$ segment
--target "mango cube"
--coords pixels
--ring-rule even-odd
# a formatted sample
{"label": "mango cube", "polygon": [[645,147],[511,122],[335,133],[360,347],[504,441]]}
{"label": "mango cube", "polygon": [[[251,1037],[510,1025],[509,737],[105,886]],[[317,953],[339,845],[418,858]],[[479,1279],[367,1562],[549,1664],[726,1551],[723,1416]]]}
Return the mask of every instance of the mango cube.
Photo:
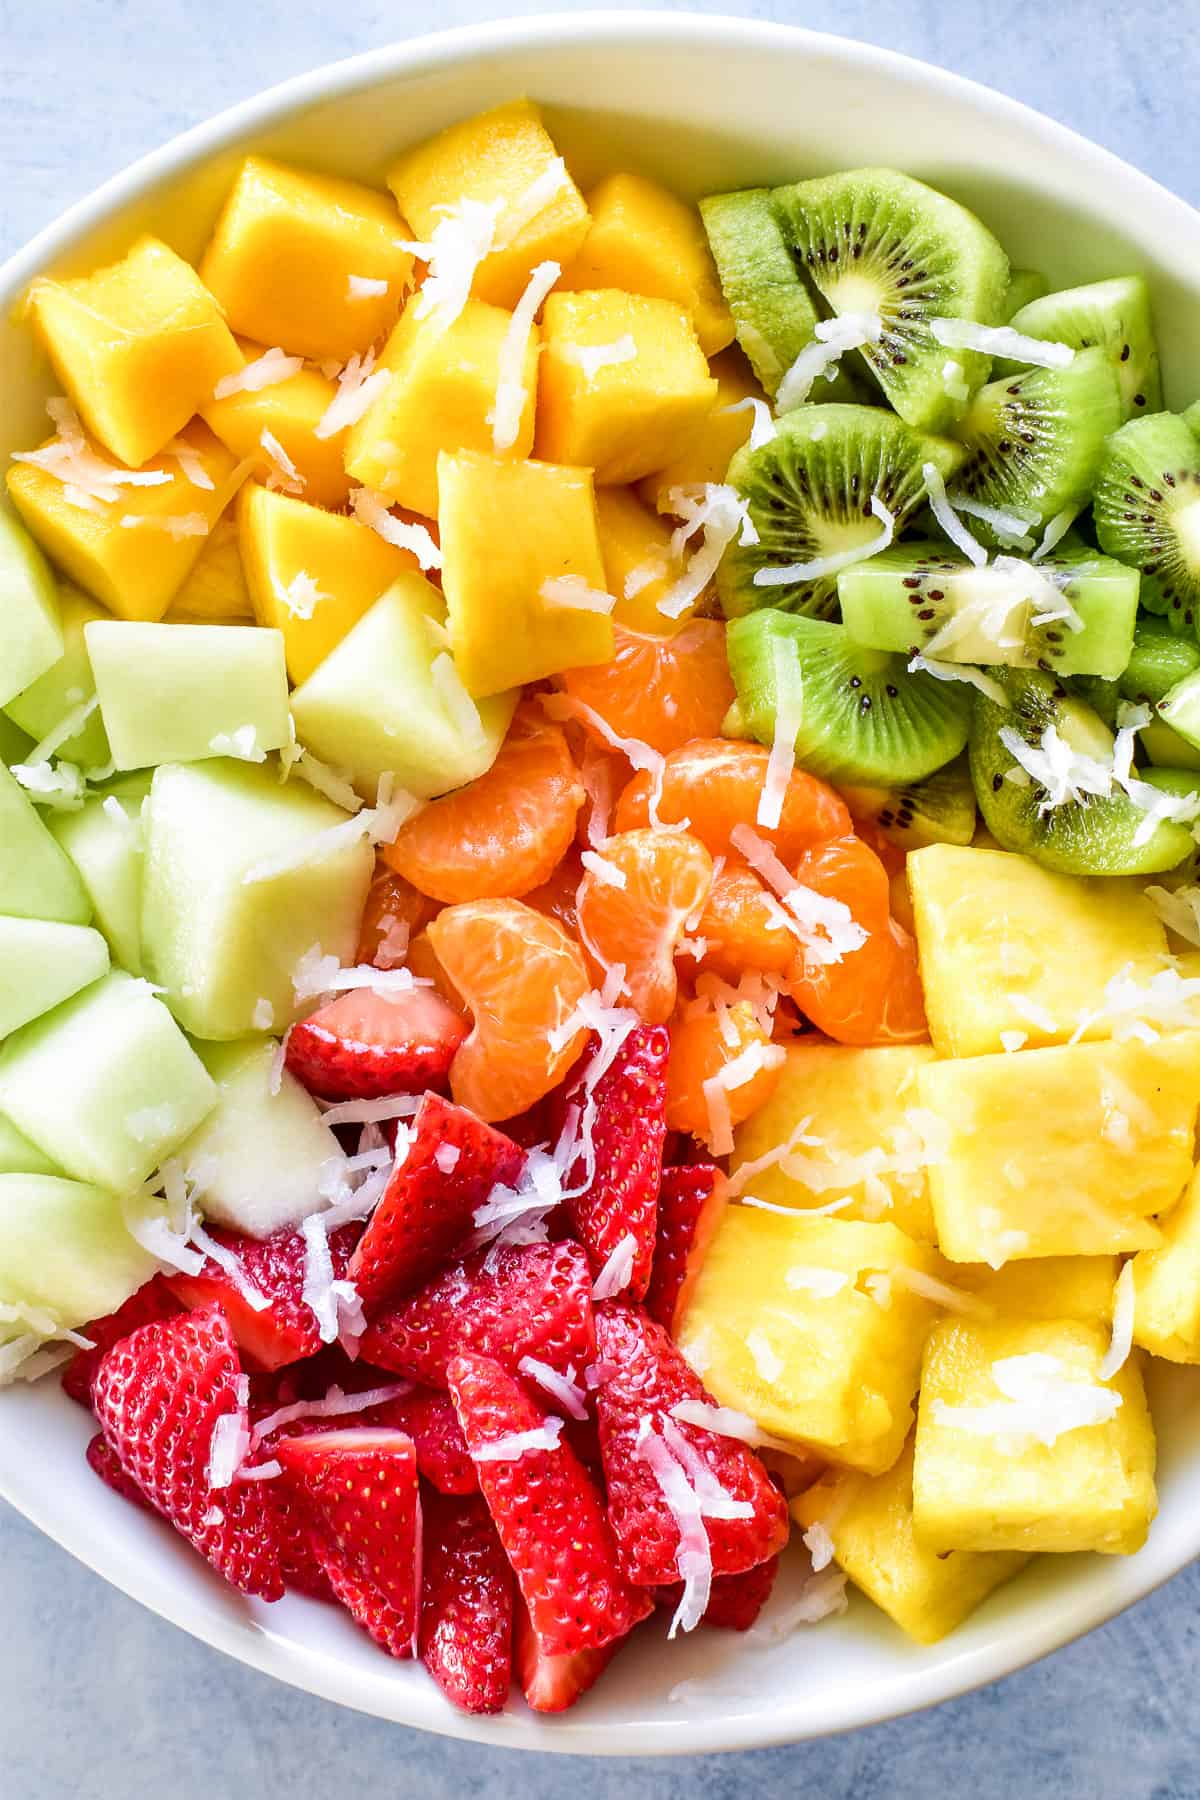
{"label": "mango cube", "polygon": [[[612,617],[629,629],[652,634],[672,634],[695,612],[695,605],[674,621],[658,610],[658,602],[665,598],[682,569],[682,560],[672,552],[672,530],[639,499],[636,489],[624,487],[603,487],[596,491],[596,513],[607,590],[617,598]],[[632,576],[634,591],[626,595],[626,584]]]}
{"label": "mango cube", "polygon": [[[1165,931],[1149,900],[1134,881],[1069,876],[1045,869],[1024,856],[988,849],[937,844],[916,850],[908,859],[907,869],[931,1038],[942,1057],[965,1057],[1000,1052],[1009,1033],[1033,1047],[1065,1043],[1078,1030],[1083,1015],[1097,1010],[1108,981],[1121,974],[1143,982],[1163,967],[1167,948]],[[1110,1037],[1112,1024],[1102,1013],[1083,1030],[1083,1038]]]}
{"label": "mango cube", "polygon": [[387,178],[401,213],[417,238],[427,242],[450,210],[466,200],[485,205],[502,202],[496,216],[495,246],[479,265],[473,283],[474,295],[499,307],[515,307],[536,264],[551,260],[565,267],[581,247],[588,231],[589,215],[580,192],[562,166],[536,106],[524,98],[456,124],[403,156],[390,170]]}
{"label": "mango cube", "polygon": [[[892,1226],[812,1217],[798,1211],[793,1219],[733,1204],[723,1216],[676,1334],[681,1350],[719,1402],[749,1413],[764,1430],[832,1460],[878,1474],[896,1462],[911,1426],[922,1351],[937,1308],[896,1275],[905,1268],[928,1277],[936,1272],[937,1256]],[[885,1305],[870,1294],[866,1280],[877,1273],[890,1277]]]}
{"label": "mango cube", "polygon": [[1179,1363],[1200,1363],[1200,1175],[1193,1179],[1183,1199],[1162,1222],[1162,1244],[1158,1248],[1139,1252],[1133,1259],[1135,1298],[1134,1339],[1151,1354]]}
{"label": "mango cube", "polygon": [[46,470],[28,462],[15,463],[6,474],[10,496],[20,514],[55,564],[119,618],[161,620],[200,553],[203,543],[236,489],[235,459],[198,419],[179,434],[180,443],[198,458],[213,487],[196,487],[184,479],[177,459],[167,452],[149,462],[140,473],[164,477],[153,485],[122,486],[117,497],[106,503],[88,504],[70,496],[69,485]]}
{"label": "mango cube", "polygon": [[940,1249],[953,1261],[991,1263],[1042,1256],[1107,1254],[1156,1246],[1161,1238],[1151,1216],[1173,1206],[1190,1177],[1200,1086],[1200,1031],[1173,1034],[1153,1042],[1099,1042],[929,1064],[918,1074],[922,1103],[937,1115],[946,1145],[927,1171]]}
{"label": "mango cube", "polygon": [[56,583],[44,556],[21,522],[0,511],[0,706],[6,705],[46,673],[63,655],[63,642]]}
{"label": "mango cube", "polygon": [[824,1526],[833,1541],[835,1562],[863,1592],[919,1644],[936,1643],[963,1622],[995,1588],[1012,1577],[1028,1560],[1022,1553],[953,1551],[941,1557],[916,1539],[913,1522],[913,1444],[911,1438],[892,1469],[875,1476],[833,1469],[790,1503],[793,1516],[801,1527]]}
{"label": "mango cube", "polygon": [[193,268],[165,244],[150,236],[139,239],[121,261],[76,279],[41,278],[30,287],[29,306],[32,324],[88,431],[122,462],[137,469],[157,455],[208,400],[217,381],[239,368],[241,356],[220,308]]}
{"label": "mango cube", "polygon": [[[56,661],[7,705],[8,716],[37,742],[52,732],[72,709],[93,696],[95,687],[84,637],[84,627],[91,620],[105,616],[103,609],[78,589],[66,584],[58,592],[58,608],[63,650]],[[55,754],[85,768],[101,768],[109,761],[109,747],[99,711],[94,711],[78,730],[62,741]]]}
{"label": "mango cube", "polygon": [[6,766],[0,763],[0,914],[84,925],[91,917],[91,907],[79,874],[53,837],[29,797]]}
{"label": "mango cube", "polygon": [[[535,453],[544,460],[592,467],[598,484],[633,483],[682,455],[713,409],[718,392],[688,316],[675,302],[604,289],[549,294],[545,304]],[[586,352],[628,350],[633,354],[594,365]]]}
{"label": "mango cube", "polygon": [[344,360],[365,349],[393,326],[412,275],[412,257],[402,246],[404,226],[387,196],[354,182],[292,168],[256,155],[245,159],[201,261],[200,276],[222,306],[233,330],[252,341],[311,358]]}
{"label": "mango cube", "polygon": [[200,553],[173,598],[170,610],[173,616],[181,616],[196,622],[253,619],[254,611],[240,551],[236,512],[231,507],[216,523],[203,543]]}
{"label": "mango cube", "polygon": [[1076,1321],[1006,1320],[983,1322],[946,1320],[931,1332],[924,1360],[913,1478],[913,1514],[917,1540],[929,1551],[1099,1552],[1126,1555],[1142,1547],[1156,1510],[1155,1439],[1136,1352],[1107,1383],[1098,1375],[1110,1334],[1094,1325]]}
{"label": "mango cube", "polygon": [[[274,462],[263,442],[264,432],[279,445],[294,469],[302,497],[315,505],[336,509],[346,504],[350,483],[344,467],[345,428],[323,438],[314,433],[339,390],[335,382],[307,364],[290,377],[259,389],[243,388],[219,398],[210,395],[200,412],[212,431],[239,459],[255,459],[269,475]],[[243,342],[238,346],[248,365],[263,355],[263,347]]]}
{"label": "mango cube", "polygon": [[[441,452],[493,451],[492,415],[500,376],[500,353],[509,326],[509,314],[473,299],[449,327],[443,328],[435,316],[421,317],[419,301],[406,310],[390,337],[378,366],[390,374],[389,383],[347,435],[345,459],[351,477],[412,511],[434,518],[439,512],[438,459]],[[526,344],[521,372],[524,401],[516,439],[506,455],[517,460],[530,456],[533,446],[539,331],[535,325]]]}
{"label": "mango cube", "polygon": [[995,1270],[986,1264],[955,1264],[945,1272],[948,1283],[974,1296],[983,1306],[1001,1314],[1046,1319],[1069,1319],[1102,1323],[1111,1322],[1115,1285],[1120,1265],[1117,1256],[1064,1255],[1013,1261]]}
{"label": "mango cube", "polygon": [[751,397],[766,403],[765,395],[739,350],[733,347],[711,360],[710,372],[717,382],[717,394],[712,410],[678,455],[637,484],[645,502],[660,514],[674,514],[678,511],[673,490],[725,482],[732,455],[748,441],[753,423],[752,409],[730,410]]}
{"label": "mango cube", "polygon": [[[929,1046],[854,1048],[814,1040],[791,1047],[774,1095],[736,1130],[731,1169],[736,1187],[772,1204],[816,1209],[848,1194],[853,1200],[837,1217],[870,1221],[885,1219],[921,1242],[934,1242],[935,1235],[928,1193],[927,1152],[920,1133],[918,1075],[936,1056]],[[797,1141],[790,1153],[755,1172],[752,1164],[784,1147],[798,1133],[809,1142]]]}
{"label": "mango cube", "polygon": [[547,583],[569,577],[596,591],[606,588],[598,535],[591,471],[540,462],[513,462],[483,454],[464,453],[440,458],[442,576],[455,661],[467,688],[474,695],[490,695],[574,666],[609,661],[615,646],[610,616],[566,603]]}

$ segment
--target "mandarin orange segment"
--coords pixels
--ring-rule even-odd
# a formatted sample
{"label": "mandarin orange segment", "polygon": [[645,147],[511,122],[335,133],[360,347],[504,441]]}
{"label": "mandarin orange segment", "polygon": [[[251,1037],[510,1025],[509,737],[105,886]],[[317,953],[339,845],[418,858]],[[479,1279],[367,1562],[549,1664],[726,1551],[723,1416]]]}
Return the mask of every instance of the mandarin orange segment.
{"label": "mandarin orange segment", "polygon": [[[609,731],[624,739],[636,739],[664,754],[697,737],[716,737],[735,694],[727,663],[724,626],[717,621],[697,619],[669,637],[636,633],[614,622],[614,656],[608,663],[568,670],[561,677],[566,694],[599,716]],[[603,743],[605,734],[584,718],[589,733]]]}
{"label": "mandarin orange segment", "polygon": [[796,958],[796,938],[781,921],[782,909],[753,872],[744,867],[729,864],[715,872],[709,898],[693,935],[704,944],[699,959],[700,965],[736,984],[746,970],[786,975]]}
{"label": "mandarin orange segment", "polygon": [[562,728],[546,720],[538,709],[526,705],[519,710],[492,768],[468,785],[425,806],[402,826],[394,842],[382,848],[385,861],[421,892],[446,903],[501,897],[519,898],[548,879],[574,839],[577,815],[586,795]]}
{"label": "mandarin orange segment", "polygon": [[554,919],[573,936],[577,933],[577,891],[584,872],[576,851],[570,850],[546,882],[523,897],[526,904]]}
{"label": "mandarin orange segment", "polygon": [[879,1041],[886,1043],[906,1043],[927,1041],[929,1034],[915,938],[893,919],[888,928],[895,947],[894,967],[882,1015]]}
{"label": "mandarin orange segment", "polygon": [[602,975],[618,965],[624,968],[623,995],[647,1024],[666,1023],[674,1007],[677,989],[674,955],[690,917],[702,910],[712,885],[713,863],[703,844],[686,833],[639,830],[611,837],[588,863],[578,891],[577,910],[580,940]]}
{"label": "mandarin orange segment", "polygon": [[[686,828],[716,855],[728,853],[732,828],[739,824],[748,825],[773,846],[782,860],[789,864],[815,845],[844,836],[853,830],[849,811],[832,787],[804,771],[793,771],[784,790],[779,827],[769,828],[758,824],[757,815],[768,766],[769,752],[759,745],[717,738],[695,740],[671,752],[666,758],[658,813],[663,824],[687,821]],[[645,771],[633,778],[618,802],[613,828],[620,832],[647,825],[651,778]]]}
{"label": "mandarin orange segment", "polygon": [[484,899],[447,906],[430,924],[425,935],[434,958],[473,1016],[473,1028],[451,1064],[450,1083],[454,1099],[486,1122],[503,1121],[529,1109],[555,1086],[583,1049],[588,1033],[582,1025],[561,1042],[552,1035],[566,1024],[592,983],[581,949],[556,921],[516,899]]}
{"label": "mandarin orange segment", "polygon": [[436,913],[438,905],[381,862],[368,893],[360,926],[360,935],[356,960],[360,963],[371,963],[383,968],[396,967],[406,962],[410,943]]}
{"label": "mandarin orange segment", "polygon": [[728,1005],[691,1002],[683,1006],[671,1026],[671,1050],[667,1076],[666,1118],[669,1129],[685,1132],[711,1145],[714,1141],[714,1123],[719,1127],[726,1122],[715,1118],[704,1088],[740,1057],[757,1046],[763,1051],[763,1064],[746,1079],[722,1088],[730,1128],[741,1123],[769,1099],[779,1081],[784,1061],[784,1051],[771,1046],[771,1035],[748,1002],[738,1001]]}

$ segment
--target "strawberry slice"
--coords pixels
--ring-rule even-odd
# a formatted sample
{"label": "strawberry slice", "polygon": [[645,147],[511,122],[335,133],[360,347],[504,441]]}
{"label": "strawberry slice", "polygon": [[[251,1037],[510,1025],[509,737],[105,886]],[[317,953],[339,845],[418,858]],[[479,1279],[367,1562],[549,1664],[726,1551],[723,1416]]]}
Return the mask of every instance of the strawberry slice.
{"label": "strawberry slice", "polygon": [[726,1204],[725,1182],[720,1169],[710,1161],[664,1169],[659,1193],[656,1242],[650,1284],[645,1297],[646,1311],[669,1332],[673,1332],[676,1319],[683,1313]]}
{"label": "strawberry slice", "polygon": [[348,1272],[369,1315],[387,1298],[411,1290],[432,1276],[473,1228],[474,1214],[495,1184],[512,1185],[525,1161],[525,1153],[503,1134],[478,1120],[472,1113],[435,1094],[426,1093],[415,1116],[409,1148],[396,1167],[351,1260]]}
{"label": "strawberry slice", "polygon": [[455,1499],[430,1495],[425,1502],[423,1550],[424,1566],[419,1656],[451,1702],[468,1713],[501,1712],[510,1690],[512,1656],[513,1576],[486,1505],[479,1498]]}
{"label": "strawberry slice", "polygon": [[[672,1417],[672,1408],[685,1399],[715,1404],[662,1327],[639,1309],[615,1300],[599,1307],[596,1314],[597,1354],[609,1372],[595,1397],[609,1512],[627,1579],[649,1585],[674,1585],[681,1525],[640,1446],[648,1425],[660,1437],[700,1498],[714,1575],[743,1572],[779,1551],[788,1536],[788,1507],[753,1450],[744,1443]],[[728,1501],[749,1514],[732,1518],[719,1516]]]}
{"label": "strawberry slice", "polygon": [[310,1092],[331,1100],[370,1099],[446,1085],[451,1060],[470,1028],[469,1022],[430,987],[380,994],[364,987],[342,994],[290,1029],[285,1060],[290,1071]]}
{"label": "strawberry slice", "polygon": [[136,1483],[126,1472],[116,1457],[102,1433],[98,1432],[89,1442],[85,1452],[86,1460],[96,1475],[121,1497],[144,1510],[151,1512],[155,1510]]}
{"label": "strawberry slice", "polygon": [[93,1405],[105,1439],[123,1469],[157,1509],[236,1588],[270,1601],[283,1595],[274,1506],[263,1482],[238,1482],[214,1489],[208,1473],[218,1421],[231,1415],[246,1420],[239,1357],[230,1324],[218,1306],[145,1325],[110,1349],[99,1364],[92,1383]]}
{"label": "strawberry slice", "polygon": [[446,1387],[448,1366],[459,1352],[471,1351],[493,1358],[512,1371],[523,1356],[531,1356],[562,1372],[572,1363],[578,1371],[593,1359],[594,1341],[590,1272],[585,1254],[577,1245],[568,1242],[510,1247],[478,1253],[447,1267],[438,1277],[376,1318],[359,1344],[364,1360],[436,1387]]}
{"label": "strawberry slice", "polygon": [[588,1179],[585,1189],[565,1202],[576,1235],[587,1251],[593,1274],[597,1276],[623,1239],[631,1236],[635,1247],[628,1291],[635,1300],[643,1297],[650,1281],[666,1125],[665,1120],[666,1074],[670,1048],[669,1034],[663,1026],[640,1025],[629,1034],[612,1063],[590,1092],[587,1085],[590,1057],[582,1066],[578,1080],[563,1094],[562,1109],[577,1105],[583,1115],[585,1133],[594,1107],[590,1133],[595,1169],[581,1152],[567,1172],[563,1184],[568,1193]]}
{"label": "strawberry slice", "polygon": [[525,1433],[546,1433],[548,1416],[497,1361],[477,1354],[458,1355],[449,1368],[450,1388],[486,1501],[529,1612],[540,1650],[553,1656],[603,1646],[624,1635],[652,1609],[650,1596],[628,1585],[619,1567],[617,1549],[598,1488],[566,1442],[559,1439],[552,1449],[521,1444]]}
{"label": "strawberry slice", "polygon": [[519,1681],[527,1703],[536,1713],[557,1713],[568,1709],[594,1684],[612,1659],[623,1640],[616,1640],[599,1648],[584,1649],[564,1654],[549,1654],[541,1648],[527,1609],[518,1594],[516,1605],[514,1659]]}
{"label": "strawberry slice", "polygon": [[412,1656],[419,1598],[421,1524],[416,1455],[411,1439],[401,1432],[373,1427],[355,1427],[280,1439],[274,1451],[284,1470],[282,1479],[308,1521],[313,1551],[335,1594],[355,1619],[394,1657]]}
{"label": "strawberry slice", "polygon": [[[191,1310],[219,1303],[229,1321],[248,1369],[270,1372],[316,1354],[322,1347],[318,1319],[303,1297],[307,1249],[301,1232],[286,1229],[262,1241],[214,1226],[209,1235],[237,1261],[237,1276],[209,1256],[197,1275],[172,1274],[166,1283],[176,1299]],[[360,1228],[352,1224],[335,1231],[328,1240],[335,1280],[344,1277]],[[265,1298],[267,1305],[258,1305],[253,1295]]]}
{"label": "strawberry slice", "polygon": [[82,1334],[92,1340],[93,1349],[80,1349],[66,1365],[61,1377],[61,1385],[68,1395],[86,1408],[91,1408],[91,1384],[97,1367],[109,1349],[144,1324],[176,1315],[181,1309],[162,1276],[155,1275],[125,1301],[117,1311],[82,1327]]}
{"label": "strawberry slice", "polygon": [[[712,1579],[709,1602],[701,1622],[708,1626],[736,1631],[746,1631],[755,1624],[773,1589],[779,1566],[779,1556],[775,1555],[752,1568],[737,1574],[717,1575]],[[683,1592],[682,1582],[656,1590],[656,1604],[673,1612],[678,1606]]]}
{"label": "strawberry slice", "polygon": [[420,1472],[432,1486],[444,1495],[460,1496],[478,1493],[478,1480],[453,1403],[446,1392],[430,1388],[414,1387],[410,1394],[376,1408],[368,1416],[373,1422],[390,1425],[407,1433],[413,1440]]}

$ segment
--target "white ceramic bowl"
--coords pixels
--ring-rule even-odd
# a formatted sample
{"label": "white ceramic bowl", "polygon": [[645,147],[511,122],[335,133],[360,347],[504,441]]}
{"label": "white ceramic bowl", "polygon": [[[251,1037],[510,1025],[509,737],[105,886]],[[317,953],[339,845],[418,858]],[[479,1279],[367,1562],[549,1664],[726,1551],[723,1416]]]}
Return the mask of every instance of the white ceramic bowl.
{"label": "white ceramic bowl", "polygon": [[[603,168],[635,166],[688,193],[794,178],[856,164],[891,163],[940,186],[979,210],[1019,264],[1044,268],[1057,286],[1139,268],[1151,277],[1170,402],[1181,406],[1200,394],[1200,215],[1125,164],[1049,120],[983,88],[886,51],[786,27],[685,14],[626,13],[565,16],[491,24],[383,49],[289,82],[184,135],[74,207],[0,271],[0,458],[41,436],[49,379],[11,309],[29,279],[46,268],[82,268],[124,248],[135,229],[152,228],[190,257],[200,250],[236,160],[251,148],[378,182],[395,151],[480,108],[526,93],[539,100],[583,183]],[[73,1554],[130,1595],[214,1646],[310,1692],[410,1726],[501,1745],[587,1753],[684,1753],[743,1748],[794,1740],[877,1721],[937,1702],[1020,1667],[1100,1623],[1165,1580],[1200,1551],[1200,1412],[1186,1371],[1164,1371],[1154,1395],[1161,1447],[1161,1510],[1146,1548],[1134,1558],[1041,1558],[942,1645],[920,1650],[862,1599],[843,1617],[767,1650],[748,1651],[734,1636],[706,1632],[665,1649],[663,1622],[650,1623],[575,1712],[540,1722],[515,1701],[499,1720],[474,1721],[452,1710],[420,1668],[387,1661],[342,1615],[297,1597],[273,1607],[241,1601],[171,1534],[105,1490],[82,1460],[89,1422],[51,1383],[0,1395],[0,1493]]]}

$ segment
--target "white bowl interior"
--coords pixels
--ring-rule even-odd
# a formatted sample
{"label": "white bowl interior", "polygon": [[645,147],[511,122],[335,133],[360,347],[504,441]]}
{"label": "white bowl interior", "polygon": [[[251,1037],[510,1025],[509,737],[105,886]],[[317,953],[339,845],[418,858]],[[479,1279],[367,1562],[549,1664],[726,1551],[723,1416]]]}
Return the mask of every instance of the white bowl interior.
{"label": "white bowl interior", "polygon": [[[82,203],[0,271],[0,456],[30,445],[47,430],[42,404],[53,385],[13,307],[30,275],[47,268],[76,269],[123,250],[134,231],[151,228],[190,257],[199,252],[238,158],[250,148],[377,182],[394,152],[455,119],[523,92],[539,99],[575,173],[585,182],[606,167],[636,167],[690,194],[884,162],[925,178],[978,209],[1018,264],[1043,268],[1056,286],[1140,268],[1152,282],[1169,403],[1182,406],[1200,394],[1200,215],[1133,170],[1043,117],[963,80],[860,44],[779,27],[681,14],[609,14],[502,23],[390,48],[297,80],[190,133]],[[705,1632],[664,1652],[665,1622],[651,1621],[578,1709],[556,1722],[533,1719],[518,1701],[499,1720],[470,1720],[453,1711],[419,1668],[387,1662],[342,1615],[297,1597],[274,1607],[242,1602],[173,1536],[100,1486],[82,1459],[89,1421],[51,1383],[0,1395],[0,1492],[68,1550],[134,1597],[212,1644],[292,1683],[356,1708],[427,1729],[514,1747],[621,1754],[704,1752],[788,1741],[883,1719],[945,1698],[1043,1655],[1147,1592],[1200,1551],[1200,1414],[1193,1372],[1158,1368],[1152,1390],[1160,1438],[1160,1512],[1147,1547],[1136,1558],[1041,1558],[941,1646],[917,1648],[861,1598],[845,1617],[767,1649],[748,1651],[736,1637]],[[788,1604],[787,1573],[766,1617]]]}

